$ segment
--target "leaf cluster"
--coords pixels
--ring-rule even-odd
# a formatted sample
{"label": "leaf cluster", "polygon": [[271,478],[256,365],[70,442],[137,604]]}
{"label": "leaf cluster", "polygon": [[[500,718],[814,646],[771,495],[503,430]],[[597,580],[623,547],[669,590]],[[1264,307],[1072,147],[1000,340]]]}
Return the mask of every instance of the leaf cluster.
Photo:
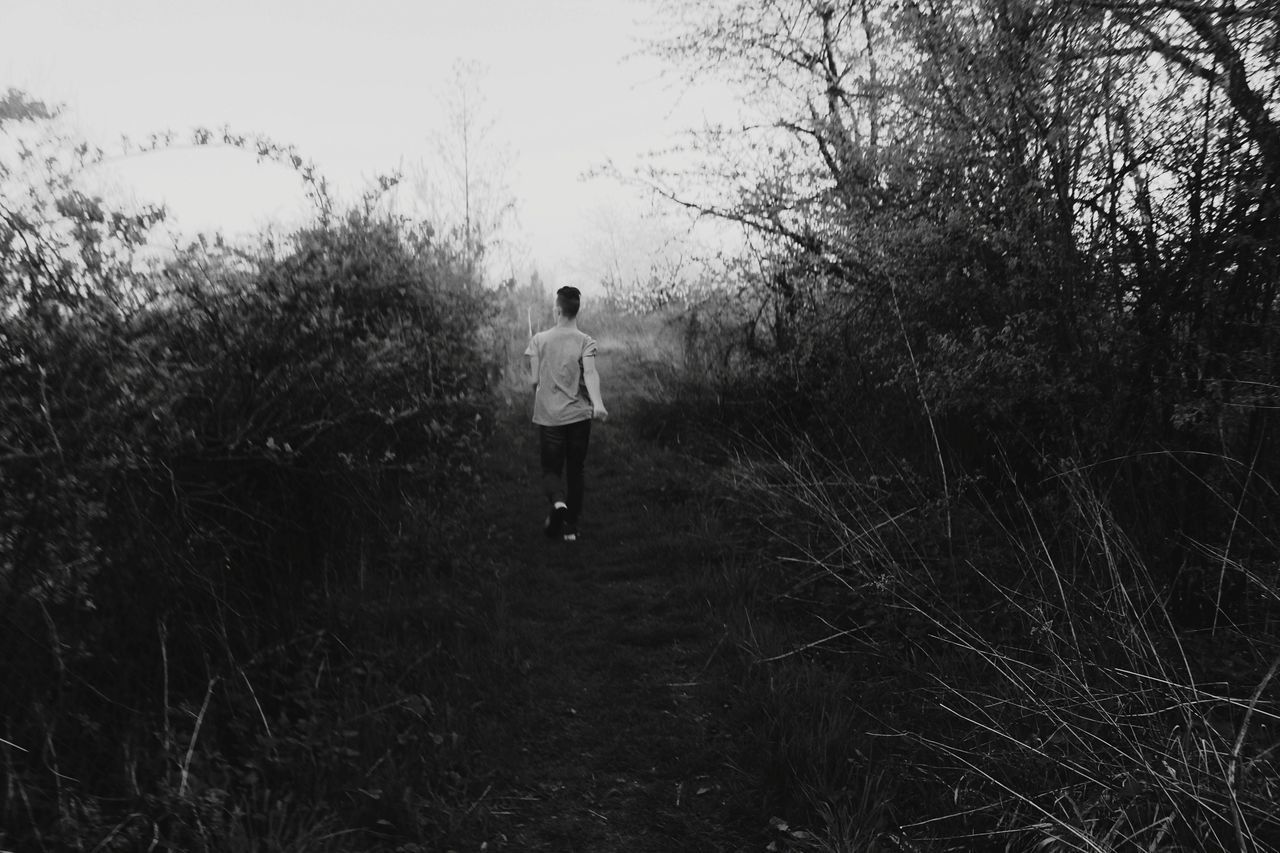
{"label": "leaf cluster", "polygon": [[[19,165],[0,172],[0,179],[31,191],[8,195],[0,216],[0,681],[6,685],[2,715],[5,789],[1,841],[69,847],[106,834],[112,813],[99,799],[105,792],[146,812],[146,779],[166,781],[197,822],[228,811],[200,801],[190,779],[202,724],[216,732],[221,682],[245,683],[259,650],[292,641],[304,628],[308,602],[411,560],[430,572],[452,561],[441,539],[453,499],[477,476],[473,466],[490,421],[483,395],[492,372],[485,344],[490,309],[461,252],[425,225],[357,210],[339,216],[327,208],[316,225],[242,249],[202,239],[163,260],[148,260],[146,240],[161,211],[131,213],[77,189],[75,161],[89,150],[54,146],[46,159],[19,145]],[[42,108],[10,94],[2,117],[43,116]],[[263,708],[250,685],[241,710]]]}

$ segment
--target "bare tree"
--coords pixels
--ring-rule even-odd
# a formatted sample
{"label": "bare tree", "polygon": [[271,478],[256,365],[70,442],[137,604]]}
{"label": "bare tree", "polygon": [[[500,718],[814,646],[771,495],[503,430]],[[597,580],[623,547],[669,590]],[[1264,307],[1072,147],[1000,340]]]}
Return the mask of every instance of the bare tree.
{"label": "bare tree", "polygon": [[441,123],[428,141],[433,153],[411,170],[408,186],[436,225],[456,237],[474,272],[484,277],[486,272],[485,260],[506,239],[518,206],[510,185],[510,173],[515,161],[514,153],[498,131],[498,119],[484,92],[486,70],[476,62],[462,61],[456,62],[440,97]]}

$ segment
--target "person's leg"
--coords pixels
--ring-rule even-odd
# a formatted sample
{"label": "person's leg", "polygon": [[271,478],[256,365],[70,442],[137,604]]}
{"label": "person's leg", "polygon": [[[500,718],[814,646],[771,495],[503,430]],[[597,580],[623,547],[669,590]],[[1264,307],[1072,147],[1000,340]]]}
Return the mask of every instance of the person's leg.
{"label": "person's leg", "polygon": [[567,514],[567,510],[556,511],[556,505],[560,500],[563,493],[562,479],[566,462],[567,442],[566,427],[551,427],[538,425],[541,475],[542,488],[549,507],[549,513],[546,525],[547,534],[553,536],[559,535]]}
{"label": "person's leg", "polygon": [[566,447],[565,460],[567,472],[567,490],[568,524],[576,525],[583,507],[584,495],[584,471],[592,420],[584,420],[566,426]]}
{"label": "person's leg", "polygon": [[563,427],[551,427],[538,425],[541,475],[541,485],[548,503],[552,503],[562,492],[561,483],[565,466],[567,449],[566,434]]}

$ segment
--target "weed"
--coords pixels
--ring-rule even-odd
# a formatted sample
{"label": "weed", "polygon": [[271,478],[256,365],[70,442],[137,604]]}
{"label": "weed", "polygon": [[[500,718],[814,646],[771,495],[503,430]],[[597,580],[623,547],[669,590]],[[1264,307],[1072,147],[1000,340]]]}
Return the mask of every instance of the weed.
{"label": "weed", "polygon": [[[732,482],[768,529],[773,559],[753,589],[755,618],[737,630],[760,674],[744,690],[759,716],[760,739],[770,747],[771,802],[792,809],[792,823],[805,817],[825,850],[864,849],[869,840],[849,837],[842,826],[881,826],[917,843],[945,843],[947,838],[1049,850],[1278,849],[1280,826],[1272,805],[1280,784],[1272,731],[1278,718],[1276,636],[1219,622],[1212,649],[1178,623],[1162,583],[1091,482],[1076,476],[1051,515],[1024,496],[1021,526],[993,513],[976,488],[967,502],[947,502],[971,528],[955,570],[936,571],[945,521],[923,482],[904,470],[887,477],[808,455],[743,460],[733,469]],[[850,825],[831,804],[848,801],[851,780],[838,770],[853,750],[865,750],[869,730],[890,738],[897,756],[883,796],[857,795],[857,819]],[[1275,600],[1262,572],[1239,567],[1255,598]]]}

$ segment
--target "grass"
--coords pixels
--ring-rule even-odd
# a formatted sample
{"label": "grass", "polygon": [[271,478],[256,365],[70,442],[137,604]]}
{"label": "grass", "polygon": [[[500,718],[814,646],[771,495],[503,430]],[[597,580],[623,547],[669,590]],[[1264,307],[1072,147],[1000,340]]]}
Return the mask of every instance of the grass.
{"label": "grass", "polygon": [[[756,406],[756,423],[737,418],[732,404],[703,381],[676,372],[665,385],[669,396],[651,399],[637,412],[643,433],[665,445],[718,462],[725,532],[739,541],[702,579],[703,594],[725,626],[733,725],[751,745],[736,757],[745,799],[759,813],[775,814],[772,850],[1280,850],[1280,784],[1278,588],[1275,566],[1239,554],[1276,552],[1274,531],[1249,527],[1228,490],[1205,498],[1236,509],[1221,548],[1187,540],[1182,566],[1171,571],[1163,552],[1153,552],[1127,532],[1143,514],[1116,517],[1112,495],[1085,466],[1065,471],[1050,491],[1028,497],[1013,477],[999,485],[954,473],[940,490],[935,470],[920,472],[869,447],[837,460],[801,435],[770,435],[771,414]],[[1247,536],[1255,543],[1248,551],[1232,544]]]}
{"label": "grass", "polygon": [[[225,590],[212,590],[222,612],[202,615],[206,633],[195,636],[172,599],[167,614],[131,633],[128,648],[65,648],[68,676],[57,707],[6,707],[5,786],[0,850],[387,850],[426,846],[468,821],[467,809],[484,784],[466,744],[487,737],[472,711],[492,701],[516,666],[503,641],[500,589],[457,531],[471,507],[464,494],[447,512],[393,514],[416,524],[359,566],[314,572],[311,579],[249,612]],[[147,678],[151,689],[134,695],[110,684],[114,677]],[[67,613],[50,612],[49,631],[75,624]],[[44,758],[32,732],[45,731]],[[113,691],[110,699],[95,687],[100,683]],[[261,638],[251,646],[238,638]]]}
{"label": "grass", "polygon": [[[729,821],[744,786],[727,761],[737,750],[718,667],[722,633],[703,594],[723,548],[707,470],[674,451],[645,444],[632,427],[643,395],[662,395],[665,351],[652,341],[662,323],[647,320],[601,333],[600,364],[614,420],[594,432],[589,478],[590,510],[577,548],[544,540],[523,382],[511,374],[474,490],[459,493],[447,508],[431,504],[374,551],[382,555],[346,572],[332,566],[279,602],[292,626],[283,636],[196,672],[178,662],[190,660],[176,624],[154,634],[152,652],[164,675],[159,712],[145,714],[104,765],[109,773],[130,780],[126,795],[114,801],[67,785],[55,804],[57,829],[29,835],[0,835],[0,849],[360,850],[409,852],[448,849],[729,851],[765,829],[762,820]],[[45,808],[19,773],[11,773],[8,809]]]}
{"label": "grass", "polygon": [[[867,450],[850,463],[825,457],[798,435],[773,446],[715,392],[682,374],[668,318],[612,318],[595,331],[612,422],[593,429],[583,540],[571,549],[542,539],[525,384],[514,356],[498,396],[498,420],[475,489],[420,530],[404,531],[386,559],[298,592],[293,633],[223,667],[170,673],[174,637],[158,632],[156,660],[164,665],[161,725],[115,744],[109,772],[127,781],[129,794],[115,803],[64,783],[51,803],[10,766],[7,814],[56,808],[61,823],[39,836],[0,835],[0,848],[249,850],[794,851],[1278,849],[1277,578],[1220,550],[1196,582],[1213,606],[1203,629],[1178,623],[1166,572],[1151,563],[1083,469],[1063,478],[1056,504],[1022,495],[1011,482],[996,506],[991,485],[958,476],[942,496],[930,477]],[[1222,611],[1225,570],[1249,583],[1246,611]]]}
{"label": "grass", "polygon": [[561,850],[735,851],[763,827],[758,819],[739,824],[731,819],[740,789],[738,775],[726,766],[737,738],[725,721],[726,705],[718,655],[722,634],[703,595],[706,578],[721,551],[717,513],[710,512],[707,469],[674,452],[642,443],[629,420],[644,368],[627,348],[604,347],[599,361],[606,397],[613,415],[609,423],[593,427],[587,474],[587,507],[580,541],[572,546],[542,539],[534,440],[523,400],[514,400],[500,428],[500,451],[490,459],[486,506],[476,520],[486,531],[484,548],[499,569],[513,650],[522,663],[501,713],[487,713],[498,735],[479,747],[483,762],[494,769],[494,787],[474,811],[484,823],[484,833],[464,832],[448,839],[454,849]]}
{"label": "grass", "polygon": [[[1280,849],[1280,770],[1276,754],[1278,640],[1272,617],[1208,632],[1189,631],[1169,617],[1167,589],[1088,482],[1079,478],[1050,518],[1029,500],[1021,501],[1022,525],[1013,528],[1007,511],[995,514],[977,489],[947,507],[969,536],[949,549],[942,547],[947,520],[925,483],[908,472],[872,475],[816,459],[814,454],[743,457],[735,468],[734,487],[764,523],[761,540],[769,559],[755,566],[760,577],[746,585],[736,634],[754,674],[754,726],[772,754],[767,770],[776,780],[773,796],[814,831],[794,849],[826,849],[1257,850]],[[1257,608],[1274,612],[1276,582],[1252,571]],[[869,837],[849,838],[849,827],[880,827]]]}

